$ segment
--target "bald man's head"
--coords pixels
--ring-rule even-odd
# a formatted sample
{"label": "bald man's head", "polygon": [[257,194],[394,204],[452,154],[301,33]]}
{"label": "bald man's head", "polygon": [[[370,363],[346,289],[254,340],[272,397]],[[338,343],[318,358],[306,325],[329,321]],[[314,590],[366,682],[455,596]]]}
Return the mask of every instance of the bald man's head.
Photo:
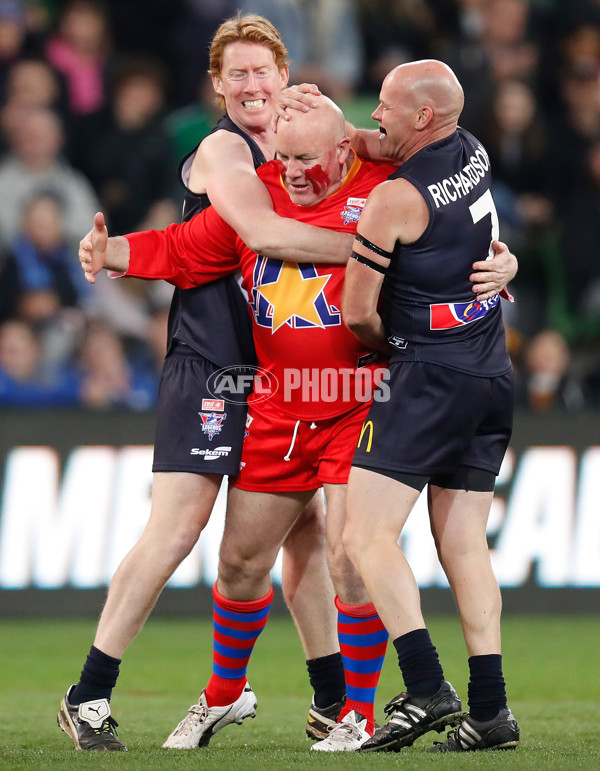
{"label": "bald man's head", "polygon": [[380,122],[381,138],[381,152],[388,156],[402,161],[422,147],[455,131],[464,105],[464,93],[461,85],[451,68],[441,61],[428,59],[402,64],[393,69],[384,79],[380,94],[380,104],[372,117]]}
{"label": "bald man's head", "polygon": [[277,147],[282,142],[290,141],[290,137],[295,143],[301,135],[314,134],[336,143],[346,136],[346,130],[345,119],[341,110],[332,100],[322,94],[313,98],[316,107],[306,112],[294,111],[287,113],[291,116],[289,121],[279,121],[277,128]]}
{"label": "bald man's head", "polygon": [[293,202],[305,206],[313,205],[332,192],[340,185],[345,175],[350,146],[343,114],[339,107],[327,97],[322,95],[315,98],[317,106],[306,112],[294,112],[289,121],[279,121],[276,141],[278,158],[283,164],[282,178]]}
{"label": "bald man's head", "polygon": [[408,98],[412,100],[415,107],[427,104],[432,106],[437,119],[457,122],[464,106],[464,95],[462,87],[453,71],[443,62],[436,60],[421,60],[400,65],[392,70],[386,78],[389,88],[403,98]]}

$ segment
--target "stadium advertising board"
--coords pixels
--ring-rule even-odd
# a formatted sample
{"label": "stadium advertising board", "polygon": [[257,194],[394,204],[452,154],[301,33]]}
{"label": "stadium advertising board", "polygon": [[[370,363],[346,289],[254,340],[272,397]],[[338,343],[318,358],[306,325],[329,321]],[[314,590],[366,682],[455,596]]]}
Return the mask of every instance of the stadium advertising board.
{"label": "stadium advertising board", "polygon": [[[150,511],[153,414],[69,412],[0,413],[0,595],[27,590],[104,589],[123,556],[140,535]],[[514,436],[499,477],[488,529],[493,564],[501,586],[509,590],[600,589],[600,520],[599,513],[600,466],[600,415],[543,416],[517,415]],[[218,548],[223,526],[226,493],[222,488],[212,519],[197,546],[168,582],[172,590],[211,586],[216,576]],[[403,534],[403,546],[420,586],[426,590],[447,588],[428,527],[425,496],[421,496]],[[279,564],[274,571],[274,581],[279,582]]]}

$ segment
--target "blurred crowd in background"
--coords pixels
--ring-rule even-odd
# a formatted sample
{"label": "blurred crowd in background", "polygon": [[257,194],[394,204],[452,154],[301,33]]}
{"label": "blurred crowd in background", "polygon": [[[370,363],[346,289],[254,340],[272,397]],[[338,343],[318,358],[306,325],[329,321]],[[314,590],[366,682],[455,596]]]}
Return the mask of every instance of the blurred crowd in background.
{"label": "blurred crowd in background", "polygon": [[313,82],[338,103],[352,122],[369,128],[383,77],[395,65],[418,58],[440,58],[454,69],[467,95],[461,125],[479,136],[490,154],[502,237],[518,257],[521,269],[511,286],[515,304],[503,303],[510,350],[518,377],[517,405],[532,410],[578,410],[600,406],[600,0],[216,0],[0,0],[0,405],[152,409],[165,346],[170,287],[161,282],[113,281],[101,275],[94,287],[85,282],[77,257],[78,242],[91,227],[95,211],[104,210],[111,235],[179,222],[183,192],[177,174],[178,162],[210,129],[219,115],[207,72],[209,40],[222,20],[239,10],[266,15],[279,29],[290,54],[290,83]]}

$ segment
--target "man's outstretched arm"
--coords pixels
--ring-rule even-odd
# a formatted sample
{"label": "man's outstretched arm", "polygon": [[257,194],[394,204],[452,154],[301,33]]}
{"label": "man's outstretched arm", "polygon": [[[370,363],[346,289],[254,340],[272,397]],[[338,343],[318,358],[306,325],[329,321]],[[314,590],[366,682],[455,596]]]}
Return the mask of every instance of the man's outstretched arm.
{"label": "man's outstretched arm", "polygon": [[103,268],[118,273],[126,273],[129,265],[130,248],[126,237],[109,237],[104,215],[101,211],[95,214],[93,227],[80,242],[78,257],[88,283],[96,283],[96,276]]}
{"label": "man's outstretched arm", "polygon": [[88,282],[95,283],[98,272],[105,269],[118,275],[153,280],[165,280],[181,288],[190,288],[207,283],[235,271],[239,266],[238,249],[241,243],[235,233],[218,215],[214,209],[210,207],[183,224],[172,224],[164,230],[149,230],[117,237],[109,237],[103,214],[99,213],[95,216],[93,229],[80,241],[79,258]]}

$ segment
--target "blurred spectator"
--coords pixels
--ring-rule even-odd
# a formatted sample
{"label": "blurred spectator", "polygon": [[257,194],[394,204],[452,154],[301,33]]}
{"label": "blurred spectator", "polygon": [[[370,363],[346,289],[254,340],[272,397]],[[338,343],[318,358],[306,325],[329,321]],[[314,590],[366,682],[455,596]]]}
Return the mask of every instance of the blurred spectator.
{"label": "blurred spectator", "polygon": [[64,136],[59,118],[54,112],[45,108],[33,108],[25,111],[21,117],[20,130],[10,137],[10,151],[0,163],[0,242],[6,246],[13,240],[19,227],[24,204],[37,192],[53,192],[64,201],[66,230],[67,237],[78,241],[89,229],[95,213],[99,208],[99,203],[89,182],[83,175],[71,167],[62,156]]}
{"label": "blurred spectator", "polygon": [[435,30],[435,17],[426,0],[397,0],[393,2],[386,0],[356,0],[359,23],[365,50],[365,67],[361,85],[363,89],[369,92],[379,93],[382,81],[392,68],[404,62],[418,59],[429,58],[432,54],[432,43]]}
{"label": "blurred spectator", "polygon": [[571,187],[568,194],[563,197],[560,214],[561,229],[560,244],[562,259],[562,281],[566,307],[571,321],[569,330],[574,341],[580,338],[600,335],[600,261],[596,258],[600,237],[600,132],[597,139],[590,145],[585,157],[586,165],[576,184]]}
{"label": "blurred spectator", "polygon": [[43,50],[43,45],[38,45],[41,41],[45,42],[50,35],[54,18],[57,13],[60,4],[53,0],[25,0],[25,9],[27,21],[28,35],[35,41],[39,49],[40,54]]}
{"label": "blurred spectator", "polygon": [[539,411],[545,411],[553,409],[563,409],[571,411],[581,409],[585,403],[583,391],[580,383],[570,370],[570,353],[568,343],[559,332],[552,330],[545,330],[534,336],[524,352],[523,368],[517,379],[517,405]]}
{"label": "blurred spectator", "polygon": [[591,145],[600,135],[600,29],[592,28],[589,34],[581,35],[581,28],[566,31],[560,39],[558,49],[560,56],[558,63],[555,99],[558,108],[552,126],[555,181],[554,194],[560,206],[578,184],[587,164],[586,155]]}
{"label": "blurred spectator", "polygon": [[[24,206],[21,229],[11,244],[11,254],[7,262],[3,279],[3,291],[10,296],[16,313],[36,321],[52,315],[61,307],[84,307],[86,300],[91,298],[92,289],[83,276],[74,244],[65,239],[63,227],[64,220],[63,203],[55,194],[43,192],[36,193]],[[43,296],[47,298],[37,303],[32,296]]]}
{"label": "blurred spectator", "polygon": [[75,246],[64,238],[62,202],[53,193],[39,193],[24,206],[22,228],[12,243],[8,258],[0,277],[0,308],[4,311],[3,316],[13,315],[34,325],[42,345],[41,357],[47,371],[59,369],[70,360],[83,328],[83,309],[93,301],[92,287],[86,282],[79,265]]}
{"label": "blurred spectator", "polygon": [[104,79],[108,56],[111,49],[109,30],[109,17],[104,5],[97,0],[71,0],[62,10],[56,31],[49,39],[46,46],[46,56],[54,67],[65,76],[67,82],[70,110],[77,115],[84,115],[99,109],[104,104]]}
{"label": "blurred spectator", "polygon": [[166,115],[164,125],[172,145],[175,157],[182,158],[188,154],[212,129],[223,112],[216,101],[210,77],[206,71],[200,76],[196,97],[191,103],[173,110]]}
{"label": "blurred spectator", "polygon": [[127,356],[123,342],[119,336],[107,323],[91,322],[88,327],[86,335],[79,354],[78,362],[82,377],[81,400],[84,406],[96,409],[116,408],[127,408],[137,410],[149,409],[154,405],[158,386],[158,377],[156,373],[150,373],[134,366]]}
{"label": "blurred spectator", "polygon": [[347,100],[354,95],[362,77],[364,62],[363,40],[360,32],[354,0],[241,0],[237,5],[244,13],[256,13],[267,18],[277,27],[288,50],[290,61],[290,83],[315,82],[325,94],[337,102]]}
{"label": "blurred spectator", "polygon": [[454,70],[462,85],[465,93],[465,105],[460,118],[460,125],[469,130],[475,131],[491,108],[491,96],[493,92],[493,76],[491,58],[483,43],[483,35],[485,30],[484,7],[487,0],[451,0],[440,3],[436,10],[436,31],[434,39],[434,55],[445,62]]}
{"label": "blurred spectator", "polygon": [[44,107],[56,111],[64,122],[68,121],[68,109],[62,81],[46,60],[25,58],[14,62],[7,75],[6,88],[6,102],[0,109],[0,151],[3,153],[7,151],[20,131],[23,117],[27,111],[34,107]]}
{"label": "blurred spectator", "polygon": [[527,83],[510,78],[500,82],[495,92],[492,109],[478,132],[490,157],[495,183],[501,183],[510,189],[518,198],[519,215],[527,225],[534,227],[547,223],[552,215],[552,206],[549,196],[551,189],[549,138],[546,125],[538,107],[534,92]]}
{"label": "blurred spectator", "polygon": [[[89,181],[82,173],[74,169],[62,158],[63,134],[57,114],[45,108],[32,108],[24,112],[20,130],[13,139],[11,151],[0,163],[0,247],[6,251],[14,241],[20,231],[24,206],[39,193],[50,193],[63,203],[63,238],[75,245],[90,230],[95,212],[100,209],[100,204]],[[138,300],[130,295],[136,284],[132,282],[125,288],[122,282],[111,281],[108,277],[102,277],[93,290],[93,312],[103,318],[114,318],[123,333],[144,337],[147,323],[144,300]]]}
{"label": "blurred spectator", "polygon": [[547,128],[539,109],[533,90],[527,83],[510,78],[501,81],[497,86],[490,113],[477,133],[489,153],[493,175],[493,191],[500,222],[501,236],[519,256],[519,272],[510,287],[518,300],[513,310],[513,322],[522,334],[529,337],[539,331],[548,323],[546,303],[547,287],[545,277],[546,265],[541,251],[553,233],[553,207],[551,197],[549,142]]}
{"label": "blurred spectator", "polygon": [[593,74],[598,72],[600,68],[600,28],[593,24],[582,24],[567,29],[560,38],[560,66],[563,71]]}
{"label": "blurred spectator", "polygon": [[[160,41],[166,60],[172,67],[171,97],[175,108],[180,108],[196,101],[209,67],[209,53],[210,43],[217,28],[224,19],[234,15],[240,5],[234,0],[179,0],[175,3],[170,2],[168,8],[168,18],[163,21],[161,27],[154,27],[154,35],[160,29]],[[147,0],[129,0],[125,5],[134,6],[144,4],[144,16],[147,16]],[[164,5],[158,0],[154,0],[155,16],[161,7],[164,14]],[[114,0],[119,6],[119,15],[124,13],[123,0]],[[153,53],[162,49],[154,43],[152,47],[144,50]],[[212,85],[208,85],[208,103],[213,99]],[[144,36],[146,45],[153,40],[151,33]],[[197,144],[202,136],[198,136],[189,149]],[[134,26],[139,31],[138,24]]]}
{"label": "blurred spectator", "polygon": [[4,102],[7,75],[12,65],[19,59],[22,54],[27,31],[26,24],[25,10],[20,0],[0,0],[0,99]]}
{"label": "blurred spectator", "polygon": [[73,371],[66,367],[48,373],[44,371],[40,344],[32,326],[25,321],[9,320],[0,325],[0,406],[43,407],[63,405],[76,405],[79,401],[79,380]]}
{"label": "blurred spectator", "polygon": [[41,58],[21,58],[12,65],[7,75],[5,99],[7,103],[17,103],[23,107],[45,107],[56,110],[63,116],[67,114],[68,104],[65,83],[57,71],[53,69],[49,62]]}
{"label": "blurred spectator", "polygon": [[596,0],[568,0],[568,2],[560,2],[556,3],[556,10],[560,23],[564,25],[585,23],[589,23],[600,26],[600,3]]}
{"label": "blurred spectator", "polygon": [[124,59],[116,71],[110,89],[110,99],[106,108],[81,120],[71,147],[71,160],[92,182],[99,197],[111,231],[118,234],[154,227],[161,227],[178,219],[180,209],[175,160],[171,143],[163,123],[165,104],[166,73],[157,60],[146,58]]}
{"label": "blurred spectator", "polygon": [[482,5],[483,17],[483,31],[482,40],[491,62],[493,79],[496,83],[508,78],[515,78],[527,80],[532,84],[537,81],[540,54],[537,46],[531,36],[532,30],[532,4],[521,0],[489,0]]}
{"label": "blurred spectator", "polygon": [[543,11],[530,3],[519,0],[456,0],[452,4],[441,2],[441,8],[437,8],[437,25],[435,48],[436,55],[453,68],[462,84],[466,95],[465,107],[461,116],[461,125],[470,130],[476,131],[490,110],[495,87],[506,78],[518,79],[529,83],[537,95],[541,77],[540,66],[541,56],[538,38],[545,32],[547,19]]}

